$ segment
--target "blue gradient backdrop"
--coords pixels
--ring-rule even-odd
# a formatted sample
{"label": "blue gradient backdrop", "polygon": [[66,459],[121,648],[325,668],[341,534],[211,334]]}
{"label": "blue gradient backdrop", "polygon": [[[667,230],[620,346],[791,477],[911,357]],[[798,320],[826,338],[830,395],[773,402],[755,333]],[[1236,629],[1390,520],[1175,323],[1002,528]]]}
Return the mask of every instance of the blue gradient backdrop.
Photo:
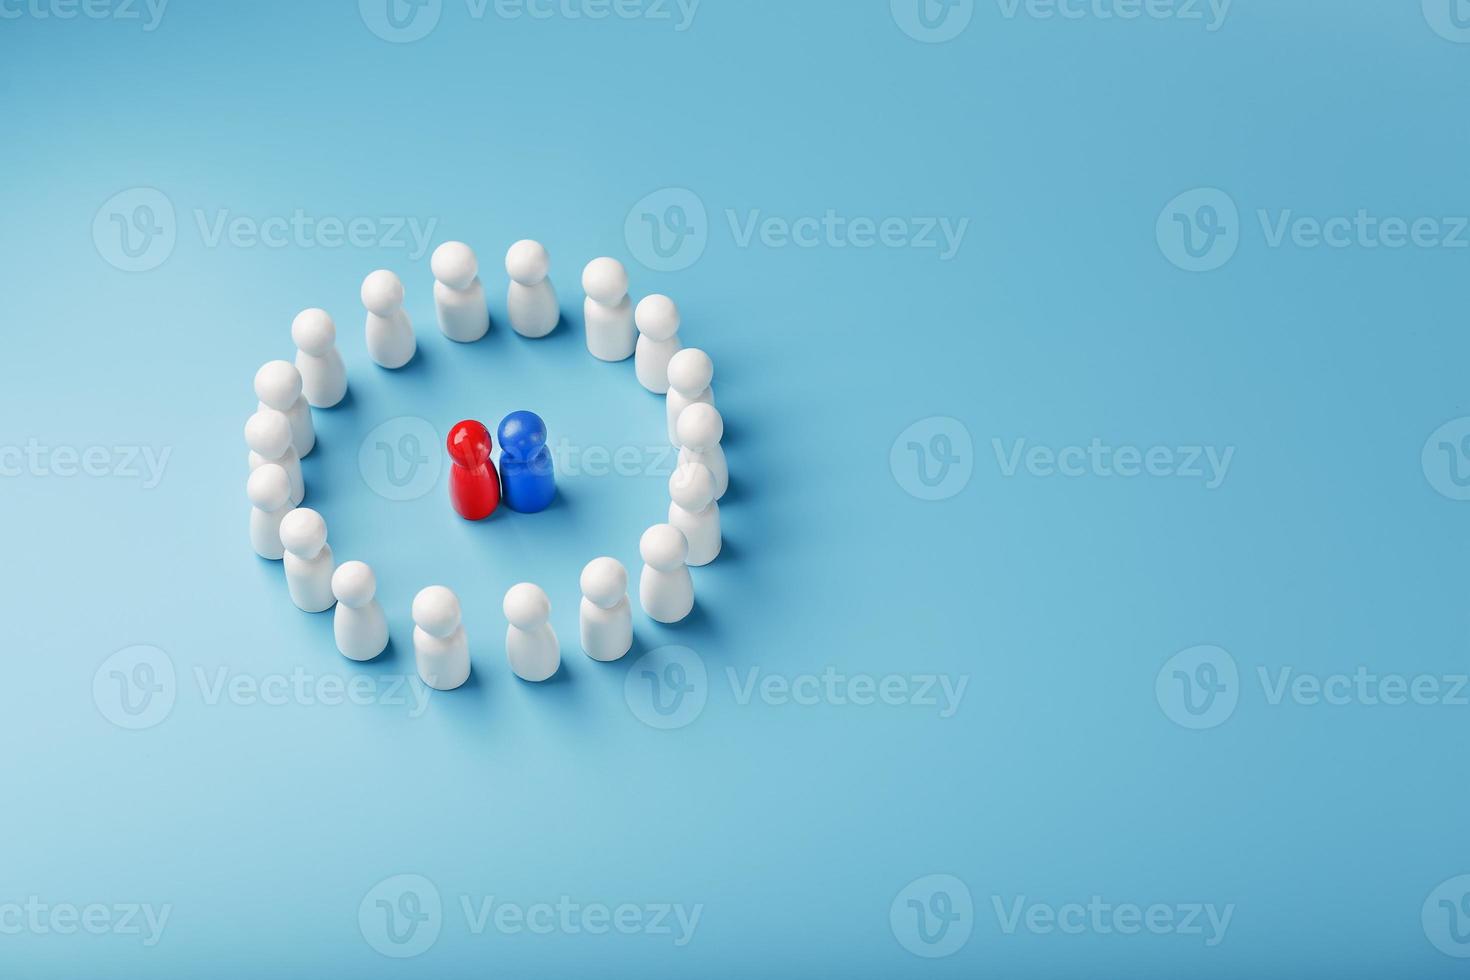
{"label": "blue gradient backdrop", "polygon": [[[1465,741],[1467,408],[1465,306],[1470,11],[1445,2],[977,2],[620,0],[250,3],[0,0],[4,342],[0,371],[7,649],[0,702],[6,800],[0,811],[0,974],[11,977],[354,976],[1351,977],[1459,975],[1470,948]],[[577,651],[577,571],[604,552],[637,569],[637,536],[665,510],[662,402],[582,347],[580,267],[604,253],[627,263],[635,292],[676,296],[687,342],[712,352],[734,483],[724,507],[727,554],[696,574],[698,613],[671,629],[635,613],[636,649],[623,663],[595,664]],[[291,316],[317,304],[335,315],[353,386],[347,404],[317,416],[322,448],[307,460],[308,502],[326,515],[337,557],[373,563],[395,642],[379,662],[354,666],[333,651],[330,619],[293,610],[278,568],[248,550],[242,433],[258,364],[291,354]],[[553,510],[468,526],[450,513],[437,443],[454,421],[521,408],[545,417],[565,471]],[[433,582],[462,595],[476,673],[465,690],[415,701],[408,603]],[[456,348],[435,330],[426,248],[454,237],[478,249],[495,327],[481,344]],[[548,589],[565,656],[561,678],[541,687],[519,683],[504,665],[502,592],[521,579]],[[551,338],[524,342],[507,329],[502,254],[521,236],[547,244],[566,317]],[[421,359],[395,375],[367,361],[357,285],[379,266],[403,275]],[[1092,444],[1155,460],[1129,478]],[[389,462],[426,483],[394,501]],[[160,932],[126,919],[129,905],[168,915]],[[130,475],[146,452],[163,464],[156,480]],[[324,704],[352,683],[368,703]],[[637,461],[609,474],[601,452]]]}

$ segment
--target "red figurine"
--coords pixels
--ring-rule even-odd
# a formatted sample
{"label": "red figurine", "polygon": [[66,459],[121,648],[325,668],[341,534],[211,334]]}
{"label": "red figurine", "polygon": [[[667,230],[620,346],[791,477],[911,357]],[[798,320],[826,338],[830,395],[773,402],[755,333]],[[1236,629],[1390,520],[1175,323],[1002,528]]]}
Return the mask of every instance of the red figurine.
{"label": "red figurine", "polygon": [[447,442],[447,451],[452,461],[450,477],[450,496],[453,507],[463,518],[473,521],[483,520],[496,510],[500,500],[501,488],[497,471],[490,461],[492,445],[491,436],[484,425],[475,420],[465,420],[456,424],[450,431]]}

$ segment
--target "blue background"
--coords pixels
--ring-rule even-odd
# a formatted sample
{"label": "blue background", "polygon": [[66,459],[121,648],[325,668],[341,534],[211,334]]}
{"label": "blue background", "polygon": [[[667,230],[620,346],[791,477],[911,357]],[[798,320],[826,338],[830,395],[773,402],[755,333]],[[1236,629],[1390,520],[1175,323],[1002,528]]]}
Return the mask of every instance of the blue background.
{"label": "blue background", "polygon": [[[1419,4],[1238,1],[1219,30],[1175,18],[1042,17],[986,0],[945,44],[909,37],[885,1],[703,2],[686,31],[671,19],[472,16],[461,0],[445,0],[434,30],[409,44],[382,39],[352,2],[223,4],[172,0],[158,23],[8,5],[0,27],[4,308],[0,445],[168,447],[162,482],[22,473],[4,478],[6,805],[0,809],[0,902],[170,904],[158,944],[127,935],[0,934],[0,971],[10,976],[710,976],[1365,976],[1457,974],[1420,918],[1426,895],[1469,868],[1463,705],[1269,703],[1256,673],[1453,675],[1466,671],[1464,504],[1439,493],[1420,451],[1437,426],[1466,413],[1465,249],[1271,246],[1256,214],[1440,217],[1469,214],[1463,96],[1470,48],[1435,33]],[[676,628],[636,618],[633,656],[599,665],[577,651],[577,573],[588,558],[611,553],[637,574],[637,537],[667,506],[662,475],[564,477],[554,510],[467,526],[448,510],[445,482],[407,503],[374,494],[358,467],[359,444],[381,422],[421,415],[442,435],[455,420],[533,408],[576,447],[658,447],[664,410],[623,365],[596,363],[582,346],[580,269],[604,253],[628,263],[634,296],[666,291],[682,305],[685,342],[711,351],[734,485],[724,507],[727,553],[695,575],[699,611]],[[292,608],[279,569],[248,550],[242,433],[258,364],[291,354],[291,316],[316,304],[334,314],[353,386],[347,404],[316,416],[322,446],[307,461],[308,503],[326,516],[337,557],[373,563],[395,641],[383,659],[358,667],[334,652],[330,619]],[[473,651],[474,681],[413,718],[403,705],[209,703],[196,676],[412,674],[409,601],[434,582],[460,592]],[[495,327],[479,345],[457,348],[435,331],[427,256],[401,246],[211,245],[199,221],[292,215],[415,219],[477,248]],[[470,933],[458,897],[529,903],[702,904],[695,936]],[[993,445],[1083,446],[1095,437],[1116,445],[1234,447],[1226,480],[1005,474]],[[1088,902],[1234,905],[1223,943],[1196,936],[1003,931],[992,904]],[[960,249],[742,245],[729,218],[822,216],[969,219]],[[846,676],[968,678],[961,706],[740,703],[726,669],[795,678],[832,667]],[[423,874],[445,903],[440,938],[416,960],[382,957],[359,927],[358,906],[380,880]],[[1238,706],[1223,724],[1195,732],[1175,723],[1154,690],[1166,660],[1201,643],[1222,646],[1239,666]],[[178,698],[159,725],[133,732],[110,723],[92,688],[110,654],[140,643],[164,651],[177,672]],[[1218,270],[1183,272],[1154,225],[1170,198],[1196,187],[1221,188],[1239,208],[1238,252]],[[685,728],[644,725],[624,690],[636,656],[670,643],[690,648],[707,670],[707,705]],[[889,910],[907,884],[929,874],[955,875],[973,896],[973,933],[952,956],[923,959]],[[546,587],[565,658],[557,681],[531,687],[506,669],[500,597],[521,579]],[[643,196],[687,187],[707,209],[706,248],[686,269],[655,271],[624,222]],[[546,243],[566,318],[545,341],[515,338],[504,319],[503,249],[521,236]],[[114,194],[155,187],[174,207],[176,243],[157,267],[127,273],[94,223]],[[889,448],[909,425],[956,418],[973,476],[946,500],[917,500]],[[379,266],[403,275],[421,359],[392,374],[367,361],[357,286]]]}

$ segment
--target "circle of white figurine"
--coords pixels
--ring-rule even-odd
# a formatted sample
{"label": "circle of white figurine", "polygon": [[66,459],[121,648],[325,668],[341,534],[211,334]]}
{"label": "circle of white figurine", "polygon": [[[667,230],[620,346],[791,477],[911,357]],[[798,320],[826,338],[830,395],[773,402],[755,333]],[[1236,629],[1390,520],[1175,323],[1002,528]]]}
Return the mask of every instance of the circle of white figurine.
{"label": "circle of white figurine", "polygon": [[247,483],[247,494],[252,504],[250,535],[253,548],[260,557],[271,560],[283,560],[284,548],[281,538],[281,525],[285,517],[294,508],[291,502],[292,488],[287,471],[275,463],[264,463],[250,473]]}
{"label": "circle of white figurine", "polygon": [[584,270],[582,281],[587,299],[583,302],[587,349],[595,358],[611,362],[622,361],[634,354],[637,337],[632,304],[628,294],[629,282],[625,267],[614,258],[603,257],[591,261]]}
{"label": "circle of white figurine", "polygon": [[347,385],[347,375],[344,361],[336,346],[336,329],[334,321],[326,311],[318,308],[309,308],[299,313],[293,321],[291,329],[292,338],[298,349],[295,365],[303,380],[303,391],[309,405],[314,408],[334,408],[345,396]]}
{"label": "circle of white figurine", "polygon": [[713,394],[711,388],[714,370],[712,360],[704,351],[697,348],[686,348],[675,353],[668,363],[666,373],[669,387],[666,397],[666,414],[669,438],[672,445],[677,449],[681,444],[675,427],[683,410],[697,403],[713,404]]}
{"label": "circle of white figurine", "polygon": [[403,307],[405,292],[401,280],[390,270],[377,270],[366,277],[361,288],[361,300],[367,312],[365,330],[368,353],[374,362],[387,369],[400,369],[411,361],[418,349],[411,321]]}
{"label": "circle of white figurine", "polygon": [[[650,526],[640,537],[639,601],[647,617],[659,623],[674,624],[690,615],[696,601],[690,569],[714,562],[722,547],[719,501],[728,489],[728,469],[721,442],[725,428],[712,391],[714,364],[705,350],[681,347],[679,310],[671,298],[656,293],[632,304],[627,268],[613,257],[589,261],[582,274],[586,349],[596,359],[612,363],[634,358],[634,375],[645,390],[665,396],[666,427],[679,461],[670,480],[667,522]],[[317,440],[311,410],[332,408],[344,400],[349,382],[333,319],[323,308],[301,310],[290,326],[296,361],[269,360],[254,375],[255,411],[246,422],[250,543],[259,558],[282,561],[288,593],[298,609],[313,613],[334,609],[334,639],[340,654],[354,661],[370,661],[387,649],[391,636],[372,567],[355,559],[336,566],[324,517],[302,504],[306,495],[301,459],[311,453]],[[433,585],[418,591],[411,604],[416,672],[428,687],[446,692],[466,684],[472,670],[460,598],[447,586]],[[595,662],[617,662],[632,649],[633,629],[628,570],[617,559],[601,555],[580,571],[579,641],[584,653]],[[451,240],[436,247],[429,261],[439,330],[451,341],[467,345],[484,337],[492,327],[477,258],[469,244]],[[527,682],[543,682],[556,675],[561,665],[560,643],[551,624],[552,603],[541,586],[522,581],[503,596],[507,661],[513,673]],[[506,253],[508,321],[515,334],[532,339],[548,336],[562,320],[545,247],[530,239],[515,242]],[[392,370],[404,367],[416,356],[417,343],[401,279],[391,270],[376,270],[361,285],[367,353],[377,365]]]}
{"label": "circle of white figurine", "polygon": [[315,445],[314,427],[308,404],[303,394],[303,378],[295,366],[285,360],[275,360],[262,365],[255,378],[254,387],[259,401],[258,410],[271,409],[283,413],[287,418],[291,431],[293,447],[300,458],[310,454]]}
{"label": "circle of white figurine", "polygon": [[724,431],[722,415],[711,403],[696,403],[680,414],[676,427],[681,447],[678,459],[679,465],[694,462],[703,463],[713,474],[716,484],[715,500],[722,499],[728,487],[728,469],[721,443]]}
{"label": "circle of white figurine", "polygon": [[503,601],[503,612],[508,622],[506,641],[507,658],[513,672],[523,680],[537,682],[546,680],[556,673],[560,665],[560,653],[559,642],[549,622],[551,603],[543,589],[533,583],[519,583],[507,591]]}
{"label": "circle of white figurine", "polygon": [[470,343],[481,339],[488,331],[490,324],[483,286],[478,276],[478,262],[471,248],[464,243],[453,241],[440,245],[431,256],[431,270],[435,279],[434,296],[440,329],[447,338],[461,343]]}
{"label": "circle of white figurine", "polygon": [[294,507],[304,500],[304,481],[300,459],[293,446],[290,423],[284,413],[271,409],[260,409],[248,419],[245,428],[245,438],[250,451],[248,459],[251,472],[267,464],[276,464],[286,472],[290,489],[289,500]]}
{"label": "circle of white figurine", "polygon": [[634,315],[636,328],[639,334],[635,349],[635,371],[638,381],[648,390],[656,394],[665,394],[669,388],[668,366],[673,357],[681,348],[678,332],[681,324],[679,311],[672,299],[659,293],[646,297],[637,304]]}
{"label": "circle of white figurine", "polygon": [[645,565],[640,580],[640,601],[646,613],[655,620],[664,623],[675,623],[685,618],[692,610],[694,599],[692,580],[687,564],[689,549],[687,538],[678,528],[670,524],[657,524],[646,530],[640,540],[640,553]]}
{"label": "circle of white figurine", "polygon": [[560,318],[559,304],[549,274],[550,259],[546,250],[540,243],[530,240],[521,240],[512,245],[506,254],[505,267],[511,281],[508,287],[507,298],[508,316],[512,329],[523,337],[534,339],[544,337],[554,329]]}
{"label": "circle of white figurine", "polygon": [[580,637],[582,646],[587,655],[598,661],[609,662],[618,660],[630,650],[633,638],[631,608],[627,593],[628,575],[623,565],[614,558],[603,556],[594,559],[584,567],[579,582],[583,597],[580,609]]}
{"label": "circle of white figurine", "polygon": [[688,544],[687,564],[691,566],[706,566],[717,557],[722,545],[718,504],[715,499],[716,488],[715,479],[709,468],[701,462],[691,461],[679,465],[669,479],[670,502],[668,523],[682,531]]}
{"label": "circle of white figurine", "polygon": [[332,580],[335,569],[333,553],[327,542],[327,527],[321,514],[309,508],[298,508],[285,515],[280,526],[280,534],[284,552],[284,570],[289,593],[294,603],[305,612],[321,612],[331,608],[337,602],[332,590]]}
{"label": "circle of white figurine", "polygon": [[389,631],[385,613],[375,597],[377,586],[375,573],[366,563],[354,560],[343,563],[332,576],[331,587],[338,604],[334,619],[334,637],[339,650],[344,656],[357,661],[372,660],[384,651],[389,641]]}
{"label": "circle of white figurine", "polygon": [[462,611],[457,595],[447,587],[436,585],[421,590],[413,601],[412,612],[415,628],[413,636],[416,666],[421,679],[430,687],[439,690],[453,690],[468,681],[471,669],[468,641],[462,622]]}

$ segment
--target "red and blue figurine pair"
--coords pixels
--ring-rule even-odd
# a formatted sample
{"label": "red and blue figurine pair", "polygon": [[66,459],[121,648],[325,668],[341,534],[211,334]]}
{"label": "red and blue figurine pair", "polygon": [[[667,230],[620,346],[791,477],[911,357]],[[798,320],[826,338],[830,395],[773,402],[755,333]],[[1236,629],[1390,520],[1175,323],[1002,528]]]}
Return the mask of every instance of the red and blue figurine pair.
{"label": "red and blue figurine pair", "polygon": [[447,442],[447,450],[452,462],[450,478],[450,499],[455,511],[467,520],[478,521],[490,517],[502,500],[514,511],[533,514],[548,508],[556,494],[555,477],[545,424],[539,416],[529,411],[516,411],[505,417],[499,425],[498,438],[502,449],[498,471],[491,461],[492,443],[490,433],[482,423],[474,420],[462,420],[451,429]]}

